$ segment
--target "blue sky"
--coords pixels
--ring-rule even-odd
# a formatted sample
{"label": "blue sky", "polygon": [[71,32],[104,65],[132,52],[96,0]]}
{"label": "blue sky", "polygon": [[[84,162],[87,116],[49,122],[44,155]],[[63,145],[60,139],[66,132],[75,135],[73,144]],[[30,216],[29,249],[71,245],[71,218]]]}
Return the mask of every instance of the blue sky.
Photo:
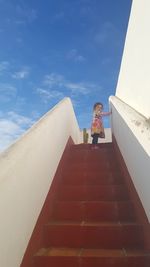
{"label": "blue sky", "polygon": [[[126,33],[131,5],[131,0],[29,0],[0,0],[0,150],[3,150],[57,103],[62,99],[67,96],[71,98],[80,128],[90,128],[93,104],[98,101],[103,102],[105,110],[108,110],[108,99],[110,95],[114,95],[116,87]],[[109,119],[104,120],[105,127],[109,127]]]}

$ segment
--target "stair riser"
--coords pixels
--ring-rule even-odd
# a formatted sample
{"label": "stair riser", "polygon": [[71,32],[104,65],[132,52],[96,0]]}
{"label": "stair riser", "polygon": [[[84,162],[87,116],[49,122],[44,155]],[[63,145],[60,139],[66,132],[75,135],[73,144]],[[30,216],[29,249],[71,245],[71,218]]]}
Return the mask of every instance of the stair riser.
{"label": "stair riser", "polygon": [[131,258],[125,257],[113,258],[115,257],[109,258],[105,257],[99,258],[93,258],[83,257],[85,258],[77,257],[58,257],[52,256],[54,257],[35,257],[34,261],[35,263],[35,267],[83,267],[131,267],[149,267],[149,259],[146,257],[137,257]]}
{"label": "stair riser", "polygon": [[54,218],[58,220],[73,220],[80,221],[84,220],[105,221],[132,221],[135,219],[134,214],[132,207],[132,206],[127,203],[122,202],[124,203],[101,202],[71,202],[57,202],[55,208]]}
{"label": "stair riser", "polygon": [[121,186],[114,187],[106,186],[93,186],[89,187],[85,186],[73,186],[75,187],[67,186],[63,186],[60,191],[59,194],[59,200],[76,200],[81,201],[88,200],[86,201],[95,200],[127,200],[128,198],[128,196],[126,190]]}
{"label": "stair riser", "polygon": [[45,244],[48,248],[49,246],[74,247],[81,247],[88,248],[92,247],[103,248],[112,248],[110,249],[126,247],[132,248],[135,247],[140,247],[144,244],[141,235],[141,228],[136,226],[124,226],[120,227],[114,226],[91,226],[69,225],[49,225],[45,227],[44,232],[45,240]]}

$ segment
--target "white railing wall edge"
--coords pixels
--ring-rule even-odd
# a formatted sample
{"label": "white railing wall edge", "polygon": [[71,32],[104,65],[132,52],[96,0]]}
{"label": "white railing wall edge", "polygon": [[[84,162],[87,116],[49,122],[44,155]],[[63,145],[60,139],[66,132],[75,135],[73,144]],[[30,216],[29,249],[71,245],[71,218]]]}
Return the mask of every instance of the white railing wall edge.
{"label": "white railing wall edge", "polygon": [[150,184],[150,179],[149,175],[150,171],[150,122],[149,118],[146,118],[140,114],[135,110],[120,99],[115,96],[111,96],[109,99],[110,103],[110,107],[112,110],[111,122],[112,128],[112,132],[116,140],[129,172],[141,201],[149,221],[150,221],[150,196],[149,192]]}
{"label": "white railing wall edge", "polygon": [[34,125],[18,140],[0,155],[0,238],[0,266],[7,267],[19,267],[36,222],[46,197],[59,162],[63,153],[69,137],[71,137],[75,144],[80,143],[81,137],[81,133],[75,115],[72,104],[69,98],[65,98],[44,116]]}

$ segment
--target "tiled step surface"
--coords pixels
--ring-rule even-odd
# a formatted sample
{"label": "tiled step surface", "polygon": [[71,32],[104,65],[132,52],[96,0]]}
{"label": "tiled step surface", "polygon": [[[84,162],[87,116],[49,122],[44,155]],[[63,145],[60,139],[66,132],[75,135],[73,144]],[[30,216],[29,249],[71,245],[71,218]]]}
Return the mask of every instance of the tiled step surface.
{"label": "tiled step surface", "polygon": [[99,150],[97,150],[93,149],[94,145],[88,144],[84,144],[72,145],[71,150],[71,151],[74,150],[72,151],[79,150],[81,154],[82,151],[90,151],[90,154],[93,150],[94,152],[92,153],[99,153],[100,149],[102,153],[110,151],[114,154],[114,152],[113,148],[112,143],[102,143],[97,145],[99,148]]}
{"label": "tiled step surface", "polygon": [[81,171],[83,172],[87,170],[90,171],[105,171],[103,170],[107,171],[111,171],[116,170],[116,163],[112,162],[105,161],[101,161],[99,162],[84,162],[86,163],[82,162],[75,162],[71,164],[68,164],[67,168],[66,166],[67,171],[71,171],[72,172],[77,171]]}
{"label": "tiled step surface", "polygon": [[68,248],[63,247],[57,248],[49,247],[51,248],[43,248],[36,254],[35,259],[35,267],[49,267],[53,266],[62,267],[115,267],[149,267],[150,254],[148,252],[141,250],[130,250],[122,249],[114,250],[116,249],[111,250],[105,249],[96,249],[74,248]]}
{"label": "tiled step surface", "polygon": [[86,186],[78,186],[66,185],[62,185],[62,186],[59,193],[59,200],[66,200],[71,201],[78,200],[83,201],[90,200],[88,201],[97,200],[126,200],[128,199],[128,195],[126,189],[121,185],[104,185],[98,186],[100,185]]}
{"label": "tiled step surface", "polygon": [[45,243],[46,247],[50,246],[54,246],[58,247],[61,246],[91,248],[91,247],[98,248],[120,248],[124,247],[131,248],[140,248],[143,246],[142,231],[141,226],[135,223],[124,223],[92,222],[71,222],[65,221],[67,222],[56,221],[58,222],[52,222],[44,226],[44,235]]}
{"label": "tiled step surface", "polygon": [[40,249],[36,254],[34,258],[34,266],[37,267],[150,267],[150,253],[144,250],[144,244],[142,226],[136,220],[131,200],[125,187],[121,172],[116,159],[112,144],[100,144],[98,149],[94,150],[92,145],[82,145],[71,146],[67,166],[64,166],[62,177],[62,183],[59,189],[58,197],[54,205],[53,219],[46,224],[43,229],[43,236],[45,247]]}
{"label": "tiled step surface", "polygon": [[82,172],[74,170],[74,172],[71,172],[67,171],[63,173],[63,185],[92,185],[90,186],[97,185],[116,185],[123,184],[123,180],[121,176],[117,171],[112,172],[101,171],[101,172],[93,170],[94,171],[88,171]]}
{"label": "tiled step surface", "polygon": [[83,220],[90,221],[88,220],[99,221],[130,221],[134,221],[135,219],[132,203],[129,201],[119,201],[121,202],[113,201],[57,201],[55,204],[54,214],[54,218],[57,220],[74,220],[78,221]]}

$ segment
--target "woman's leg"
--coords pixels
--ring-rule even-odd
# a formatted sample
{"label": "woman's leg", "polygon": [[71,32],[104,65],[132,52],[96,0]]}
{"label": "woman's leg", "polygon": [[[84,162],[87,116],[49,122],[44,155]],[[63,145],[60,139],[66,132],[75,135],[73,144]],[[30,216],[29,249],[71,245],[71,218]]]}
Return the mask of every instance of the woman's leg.
{"label": "woman's leg", "polygon": [[92,144],[97,144],[98,142],[98,140],[99,134],[93,134],[93,137]]}

